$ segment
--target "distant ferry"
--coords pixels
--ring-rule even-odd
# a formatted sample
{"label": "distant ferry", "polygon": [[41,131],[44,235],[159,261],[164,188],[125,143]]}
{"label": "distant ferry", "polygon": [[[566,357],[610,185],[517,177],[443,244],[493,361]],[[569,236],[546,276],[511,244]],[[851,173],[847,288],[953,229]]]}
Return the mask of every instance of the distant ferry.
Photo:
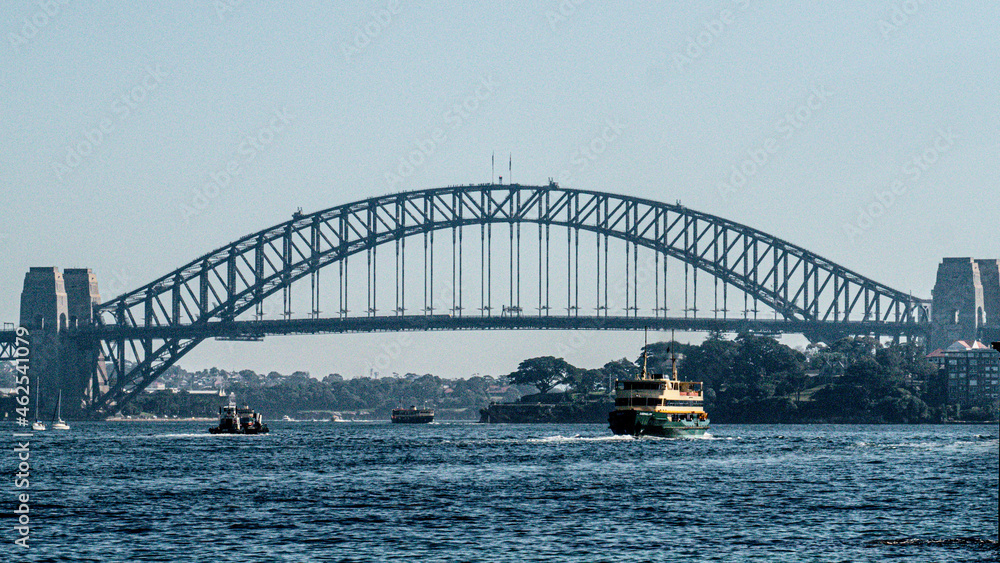
{"label": "distant ferry", "polygon": [[675,355],[671,355],[672,377],[667,378],[662,374],[648,374],[647,369],[647,356],[644,349],[642,370],[637,379],[619,380],[616,385],[615,410],[609,414],[609,425],[614,434],[638,436],[646,435],[672,437],[694,437],[704,435],[709,429],[709,419],[703,407],[704,398],[702,382],[678,381]]}
{"label": "distant ferry", "polygon": [[392,409],[391,422],[396,423],[429,423],[433,421],[434,413],[433,409],[418,409],[412,406],[407,409]]}
{"label": "distant ferry", "polygon": [[219,426],[208,429],[210,433],[215,434],[225,433],[232,434],[261,434],[270,432],[267,425],[263,423],[261,414],[254,411],[246,405],[238,408],[235,403],[231,402],[228,405],[219,409],[220,415]]}

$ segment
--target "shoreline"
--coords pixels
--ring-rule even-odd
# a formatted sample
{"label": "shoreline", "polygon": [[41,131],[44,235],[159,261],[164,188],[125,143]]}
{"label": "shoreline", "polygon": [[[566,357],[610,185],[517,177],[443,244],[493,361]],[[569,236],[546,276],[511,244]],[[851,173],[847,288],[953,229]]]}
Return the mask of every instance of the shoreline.
{"label": "shoreline", "polygon": [[98,422],[217,422],[219,418],[207,417],[170,418],[136,418],[110,417]]}
{"label": "shoreline", "polygon": [[[716,422],[712,425],[792,425],[815,426],[829,425],[840,426],[859,426],[863,425],[880,426],[892,426],[911,425],[916,426],[983,425],[996,426],[1000,421],[946,421],[913,423],[839,422],[771,422],[767,423],[751,422]],[[67,422],[156,422],[160,423],[179,422],[218,422],[218,417],[155,418],[135,418],[112,417],[102,420],[71,419]],[[388,419],[346,419],[335,423],[344,423],[357,422],[361,423],[384,422],[389,422]],[[464,422],[478,424],[488,424],[471,419],[436,419],[435,422]],[[533,424],[594,424],[598,422],[536,422]],[[319,420],[296,420],[295,423],[306,422],[332,422]],[[267,422],[286,422],[279,419]],[[523,424],[515,422],[506,422],[506,424]]]}

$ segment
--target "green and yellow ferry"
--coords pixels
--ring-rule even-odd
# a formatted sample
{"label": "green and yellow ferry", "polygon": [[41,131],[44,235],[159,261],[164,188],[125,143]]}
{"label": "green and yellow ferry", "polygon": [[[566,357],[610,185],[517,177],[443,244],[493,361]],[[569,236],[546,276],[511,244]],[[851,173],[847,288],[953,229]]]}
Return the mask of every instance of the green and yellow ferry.
{"label": "green and yellow ferry", "polygon": [[616,435],[679,437],[695,437],[704,435],[709,429],[710,421],[703,407],[704,398],[702,382],[678,381],[675,355],[671,355],[672,373],[669,378],[662,374],[650,374],[647,370],[647,356],[644,350],[642,369],[637,379],[618,380],[616,384],[615,410],[609,413],[609,426]]}

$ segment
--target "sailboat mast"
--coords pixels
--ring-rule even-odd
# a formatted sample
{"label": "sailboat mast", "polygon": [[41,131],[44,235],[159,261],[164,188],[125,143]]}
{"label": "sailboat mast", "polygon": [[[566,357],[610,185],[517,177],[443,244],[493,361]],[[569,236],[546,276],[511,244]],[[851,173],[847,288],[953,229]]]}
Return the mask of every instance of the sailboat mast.
{"label": "sailboat mast", "polygon": [[642,374],[641,378],[645,380],[648,376],[647,366],[648,352],[648,340],[647,331],[648,327],[644,327],[644,338],[643,359]]}
{"label": "sailboat mast", "polygon": [[675,342],[674,336],[674,332],[672,329],[671,334],[671,354],[672,376],[673,380],[676,381],[678,380],[678,375],[676,365],[676,355],[673,347]]}
{"label": "sailboat mast", "polygon": [[35,421],[39,421],[39,412],[40,404],[39,406],[40,394],[40,376],[36,377],[35,394],[35,399],[34,403],[35,409]]}

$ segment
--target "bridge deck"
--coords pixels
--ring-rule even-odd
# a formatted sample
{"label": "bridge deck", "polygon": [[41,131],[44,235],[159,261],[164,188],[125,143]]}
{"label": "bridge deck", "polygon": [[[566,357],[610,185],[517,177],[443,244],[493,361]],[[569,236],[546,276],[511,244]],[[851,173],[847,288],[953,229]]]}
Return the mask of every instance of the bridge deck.
{"label": "bridge deck", "polygon": [[110,326],[79,329],[78,336],[105,340],[145,338],[161,339],[178,338],[215,338],[250,339],[273,335],[453,330],[640,330],[645,328],[660,330],[778,333],[807,333],[833,330],[845,334],[899,334],[924,335],[929,328],[927,324],[857,321],[837,323],[787,320],[589,316],[555,316],[459,317],[447,315],[414,315],[408,316],[274,320],[215,322],[169,327],[128,327]]}

